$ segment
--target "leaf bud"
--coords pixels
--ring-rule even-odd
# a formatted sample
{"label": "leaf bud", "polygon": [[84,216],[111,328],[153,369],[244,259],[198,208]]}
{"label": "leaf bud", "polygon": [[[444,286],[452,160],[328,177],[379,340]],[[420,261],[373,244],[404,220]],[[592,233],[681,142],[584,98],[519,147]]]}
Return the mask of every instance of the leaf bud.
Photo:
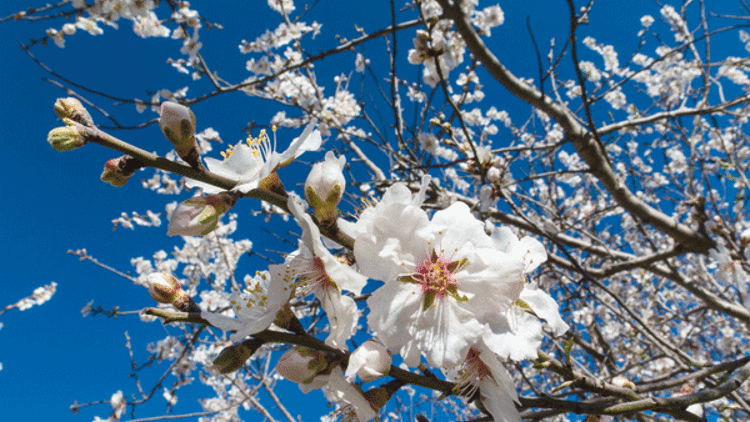
{"label": "leaf bud", "polygon": [[225,374],[233,372],[243,367],[246,361],[265,343],[263,340],[255,339],[250,339],[237,344],[229,346],[223,349],[213,363],[217,368],[221,374]]}
{"label": "leaf bud", "polygon": [[68,119],[88,127],[94,127],[94,125],[92,117],[79,100],[73,97],[69,97],[67,98],[59,98],[55,101],[54,108],[57,115],[63,119]]}
{"label": "leaf bud", "polygon": [[65,152],[79,148],[86,144],[86,142],[78,128],[74,126],[65,126],[63,127],[58,127],[50,131],[47,139],[50,145],[56,150],[60,152]]}

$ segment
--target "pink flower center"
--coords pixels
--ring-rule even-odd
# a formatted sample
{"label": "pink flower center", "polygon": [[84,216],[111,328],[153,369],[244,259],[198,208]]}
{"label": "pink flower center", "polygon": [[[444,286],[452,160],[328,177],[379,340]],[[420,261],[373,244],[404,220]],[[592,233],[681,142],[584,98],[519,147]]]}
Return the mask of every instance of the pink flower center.
{"label": "pink flower center", "polygon": [[332,288],[337,288],[336,283],[328,276],[323,261],[316,256],[310,259],[300,260],[303,263],[296,268],[299,279],[295,286],[298,290],[298,294],[302,297],[307,295],[318,289],[325,290]]}
{"label": "pink flower center", "polygon": [[411,274],[400,277],[400,281],[419,284],[424,298],[423,307],[424,311],[434,304],[436,299],[443,300],[446,296],[450,296],[461,302],[466,301],[468,299],[458,293],[458,284],[459,282],[455,276],[456,272],[468,261],[464,260],[452,261],[445,257],[442,250],[438,253],[434,249],[431,254],[420,263],[416,267]]}
{"label": "pink flower center", "polygon": [[474,395],[482,379],[488,376],[492,376],[490,369],[479,357],[479,352],[472,347],[467,354],[467,356],[459,372],[459,377],[455,389],[458,394],[469,397]]}
{"label": "pink flower center", "polygon": [[423,294],[433,293],[438,298],[442,298],[448,293],[448,289],[457,286],[458,282],[455,277],[455,274],[450,262],[443,256],[434,253],[419,264],[412,274],[412,278],[421,284]]}

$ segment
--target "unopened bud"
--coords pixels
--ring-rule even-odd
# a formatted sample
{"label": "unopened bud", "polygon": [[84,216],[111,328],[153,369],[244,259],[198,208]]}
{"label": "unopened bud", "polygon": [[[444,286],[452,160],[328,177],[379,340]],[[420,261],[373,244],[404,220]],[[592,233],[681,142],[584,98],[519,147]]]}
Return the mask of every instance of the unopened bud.
{"label": "unopened bud", "polygon": [[73,150],[81,147],[87,143],[78,129],[74,126],[65,126],[63,127],[58,127],[49,132],[47,141],[56,150],[62,152]]}
{"label": "unopened bud", "polygon": [[344,156],[336,158],[333,151],[326,152],[325,160],[314,165],[305,183],[305,196],[319,221],[324,223],[329,222],[334,222],[338,216],[337,206],[341,200],[345,185],[345,179],[342,171],[346,161]]}
{"label": "unopened bud", "polygon": [[57,115],[63,119],[68,119],[89,127],[94,127],[93,119],[79,100],[73,97],[66,98],[58,98],[54,105],[54,109]]}
{"label": "unopened bud", "polygon": [[108,160],[105,164],[103,172],[101,176],[101,180],[116,187],[124,186],[129,180],[136,170],[145,167],[145,164],[136,158],[128,156],[124,156],[117,158]]}
{"label": "unopened bud", "polygon": [[156,302],[167,304],[172,304],[182,290],[181,284],[179,282],[174,276],[165,272],[156,272],[147,276],[149,293]]}
{"label": "unopened bud", "polygon": [[212,362],[219,370],[220,374],[225,374],[233,372],[243,367],[246,361],[265,343],[263,340],[255,339],[251,339],[225,348],[220,352],[218,357]]}
{"label": "unopened bud", "polygon": [[632,381],[625,377],[621,375],[619,375],[612,379],[611,383],[616,386],[619,387],[627,388],[633,390],[637,389],[635,385]]}
{"label": "unopened bud", "polygon": [[195,138],[196,124],[196,119],[194,113],[188,108],[180,104],[173,102],[165,102],[161,104],[159,124],[162,131],[166,137],[173,145],[178,156],[195,169],[203,169]]}
{"label": "unopened bud", "polygon": [[223,214],[233,207],[238,198],[228,193],[224,192],[223,193],[210,195],[203,197],[197,197],[189,199],[179,204],[177,208],[171,213],[167,235],[172,236],[176,235],[189,236],[202,236],[207,234],[214,230],[218,223],[218,221]]}
{"label": "unopened bud", "polygon": [[392,356],[385,346],[374,340],[368,340],[353,351],[350,356],[348,366],[345,373],[345,377],[348,382],[353,382],[357,375],[364,382],[369,382],[388,374],[392,363]]}
{"label": "unopened bud", "polygon": [[200,312],[200,309],[190,297],[182,288],[178,280],[173,276],[166,272],[156,272],[147,276],[148,287],[151,297],[159,303],[170,304],[180,311],[187,312]]}
{"label": "unopened bud", "polygon": [[286,352],[279,360],[276,367],[277,372],[286,379],[299,384],[304,384],[311,383],[316,376],[327,368],[327,362],[324,352],[302,347],[297,347]]}
{"label": "unopened bud", "polygon": [[373,410],[377,411],[384,407],[390,399],[392,395],[386,388],[381,386],[381,387],[372,388],[363,394],[365,398]]}

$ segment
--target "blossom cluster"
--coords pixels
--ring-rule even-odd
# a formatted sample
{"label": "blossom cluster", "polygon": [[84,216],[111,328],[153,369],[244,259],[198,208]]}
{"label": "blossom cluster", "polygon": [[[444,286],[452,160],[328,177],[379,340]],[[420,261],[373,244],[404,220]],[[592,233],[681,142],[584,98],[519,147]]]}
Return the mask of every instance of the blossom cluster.
{"label": "blossom cluster", "polygon": [[[304,391],[325,386],[328,395],[344,402],[362,421],[374,418],[380,406],[351,383],[358,375],[364,383],[387,374],[393,355],[399,355],[408,368],[425,364],[439,369],[456,382],[455,393],[472,398],[477,392],[486,409],[498,420],[521,420],[514,406],[519,397],[502,362],[535,359],[543,338],[543,321],[554,336],[564,333],[569,326],[561,319],[556,301],[527,278],[548,258],[541,242],[527,236],[519,240],[509,227],[485,226],[464,202],[457,202],[431,214],[423,208],[432,178],[426,175],[415,195],[404,182],[397,182],[388,187],[380,200],[362,210],[353,222],[338,217],[338,206],[347,181],[343,173],[345,158],[328,151],[324,161],[313,166],[305,183],[305,195],[316,220],[306,210],[306,202],[294,192],[285,193],[277,172],[304,152],[319,149],[322,136],[312,123],[280,154],[266,133],[230,148],[222,160],[205,157],[207,171],[233,181],[230,190],[188,179],[186,184],[209,196],[197,196],[180,204],[171,214],[168,235],[206,236],[219,226],[220,217],[234,205],[237,197],[257,191],[284,192],[287,198],[285,206],[302,230],[297,251],[290,252],[283,263],[272,265],[246,280],[248,286],[219,296],[218,301],[227,305],[202,309],[201,316],[213,326],[229,332],[237,350],[246,350],[245,338],[269,329],[290,329],[289,302],[314,297],[326,317],[329,327],[325,345],[345,353],[357,332],[363,311],[354,299],[367,290],[367,332],[372,338],[352,353],[345,372],[323,352],[307,349],[291,349],[278,363],[279,374],[298,383]],[[162,107],[161,128],[176,146],[179,131],[188,140],[196,118],[181,105],[166,102]],[[146,278],[152,295],[159,301],[183,309],[180,283],[166,275]],[[333,245],[331,233],[349,238],[353,261],[335,253],[342,245]],[[215,362],[224,372],[238,365],[227,352]],[[250,355],[232,352],[242,361]],[[197,148],[192,140],[184,148]],[[321,236],[322,229],[330,238],[326,240]]]}

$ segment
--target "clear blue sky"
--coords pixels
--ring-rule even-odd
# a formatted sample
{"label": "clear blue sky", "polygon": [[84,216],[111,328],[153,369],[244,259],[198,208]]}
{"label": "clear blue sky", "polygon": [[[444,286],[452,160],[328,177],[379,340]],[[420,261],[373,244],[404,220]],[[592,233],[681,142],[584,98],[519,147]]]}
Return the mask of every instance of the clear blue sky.
{"label": "clear blue sky", "polygon": [[[66,96],[63,90],[41,79],[50,76],[20,49],[18,43],[41,37],[47,27],[61,28],[62,22],[7,22],[0,24],[0,80],[4,81],[0,96],[0,129],[5,167],[0,192],[0,265],[0,307],[30,294],[36,287],[56,281],[59,290],[49,303],[21,312],[12,310],[1,317],[0,344],[0,415],[6,421],[89,421],[96,415],[107,417],[109,405],[83,410],[74,417],[67,408],[75,401],[86,402],[107,398],[118,389],[132,393],[124,331],[129,331],[140,363],[146,359],[145,344],[164,337],[160,323],[143,324],[135,317],[81,319],[80,309],[91,300],[107,309],[118,305],[123,310],[135,310],[154,304],[146,291],[115,275],[66,254],[67,249],[87,248],[91,255],[120,270],[132,270],[130,258],[140,256],[149,257],[159,249],[171,250],[180,240],[166,237],[166,227],[112,230],[111,220],[124,211],[161,211],[170,199],[144,190],[136,182],[118,190],[98,180],[105,160],[119,155],[94,145],[68,153],[56,153],[46,142],[47,132],[60,124],[52,108],[55,98]],[[194,84],[189,76],[177,73],[165,63],[166,57],[179,58],[179,44],[173,40],[144,40],[134,35],[128,23],[121,20],[119,31],[105,26],[105,35],[93,37],[82,31],[68,38],[65,50],[52,45],[32,50],[36,56],[61,74],[85,86],[119,96],[149,98],[145,91],[166,88],[173,90],[189,85],[188,98],[210,91],[208,79]],[[555,37],[559,49],[567,33],[567,7],[563,1],[536,0],[527,2],[501,1],[507,23],[493,30],[493,51],[521,76],[536,78],[538,70],[524,22],[528,14],[544,57],[551,37]],[[193,2],[204,16],[225,26],[223,31],[202,31],[203,53],[211,66],[230,81],[243,78],[246,59],[237,48],[241,39],[252,40],[279,19],[263,2],[224,2],[206,9],[209,2]],[[653,2],[640,1],[596,3],[590,26],[581,30],[599,41],[616,45],[622,61],[636,47],[640,16],[650,12],[663,26]],[[380,1],[367,8],[346,1],[322,0],[304,20],[324,23],[314,48],[335,47],[334,33],[355,39],[354,23],[372,32],[390,21],[389,2]],[[264,124],[279,110],[277,106],[235,94],[194,106],[199,130],[211,126],[230,144],[244,137],[241,130],[249,120]],[[170,148],[155,124],[146,129],[113,134],[148,150],[164,153]],[[157,116],[153,113],[137,114],[132,105],[116,106],[111,101],[86,94],[126,124],[138,124]],[[332,93],[335,67],[351,68],[354,58],[346,53],[316,66],[325,86]],[[42,6],[44,1],[11,1],[0,2],[0,16],[6,16],[31,5]],[[165,401],[157,396],[150,412],[138,412],[140,417],[160,415]],[[520,119],[529,110],[510,100],[504,108]],[[404,59],[411,45],[410,34],[400,37],[400,52]],[[366,53],[382,52],[382,40],[366,46]],[[234,210],[241,213],[259,207],[246,201]],[[582,48],[583,56],[601,66],[601,59]],[[257,251],[263,251],[263,241],[251,238]],[[96,124],[106,124],[103,116],[93,113]],[[253,235],[247,224],[239,236]],[[488,97],[501,94],[486,89]],[[320,160],[321,154],[304,159]],[[181,402],[189,402],[191,397],[180,397]],[[416,74],[416,67],[403,74]],[[370,56],[375,65],[378,55]]]}

